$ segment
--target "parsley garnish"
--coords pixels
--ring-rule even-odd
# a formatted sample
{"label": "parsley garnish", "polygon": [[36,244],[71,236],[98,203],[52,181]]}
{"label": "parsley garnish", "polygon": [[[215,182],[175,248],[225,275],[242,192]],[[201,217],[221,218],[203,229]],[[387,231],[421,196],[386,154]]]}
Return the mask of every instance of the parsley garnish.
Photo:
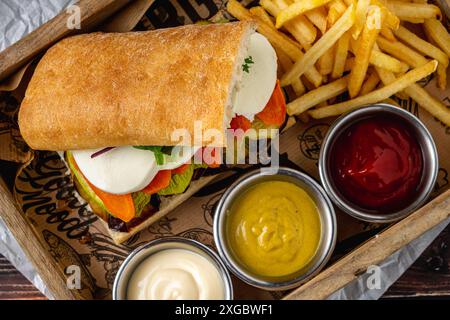
{"label": "parsley garnish", "polygon": [[250,67],[251,64],[255,64],[254,63],[252,56],[250,56],[244,59],[244,64],[242,64],[242,68],[244,72],[249,73]]}

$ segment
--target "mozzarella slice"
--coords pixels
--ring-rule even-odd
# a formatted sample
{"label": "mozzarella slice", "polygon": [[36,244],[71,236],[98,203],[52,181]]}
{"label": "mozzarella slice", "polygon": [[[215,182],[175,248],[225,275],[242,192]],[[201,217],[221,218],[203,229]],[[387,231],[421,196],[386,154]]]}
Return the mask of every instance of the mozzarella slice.
{"label": "mozzarella slice", "polygon": [[200,147],[177,146],[172,149],[171,155],[164,155],[164,164],[158,166],[159,170],[169,170],[174,169],[188,162],[200,148]]}
{"label": "mozzarella slice", "polygon": [[137,149],[130,146],[118,147],[95,157],[91,158],[92,154],[101,149],[78,150],[72,151],[75,160],[82,173],[88,181],[98,188],[106,192],[114,194],[125,194],[142,190],[151,182],[159,170],[157,166],[154,154],[150,151]]}
{"label": "mozzarella slice", "polygon": [[251,121],[253,121],[255,115],[263,110],[270,98],[276,85],[277,75],[277,59],[275,51],[267,39],[262,35],[258,33],[251,34],[248,51],[245,59],[251,59],[252,63],[245,63],[248,67],[246,72],[243,68],[241,83],[237,84],[232,102],[234,112],[239,115],[243,115]]}

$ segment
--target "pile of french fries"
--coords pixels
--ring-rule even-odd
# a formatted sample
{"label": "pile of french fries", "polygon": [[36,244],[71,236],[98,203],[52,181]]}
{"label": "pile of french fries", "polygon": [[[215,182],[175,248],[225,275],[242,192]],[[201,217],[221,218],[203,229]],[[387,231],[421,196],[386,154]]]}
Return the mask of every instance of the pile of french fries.
{"label": "pile of french fries", "polygon": [[[395,104],[391,97],[395,95],[403,99],[411,98],[446,125],[450,127],[450,110],[437,99],[433,97],[416,82],[436,72],[438,88],[445,90],[447,86],[446,74],[450,55],[450,35],[441,22],[442,14],[439,7],[422,0],[261,0],[258,6],[247,9],[235,0],[229,0],[227,8],[228,12],[239,20],[256,20],[259,24],[257,30],[269,40],[275,49],[283,72],[280,78],[281,86],[292,88],[296,98],[287,104],[288,114],[307,122],[310,117],[317,119],[338,115],[365,105],[384,101]],[[336,98],[346,92],[349,99],[338,103]]]}

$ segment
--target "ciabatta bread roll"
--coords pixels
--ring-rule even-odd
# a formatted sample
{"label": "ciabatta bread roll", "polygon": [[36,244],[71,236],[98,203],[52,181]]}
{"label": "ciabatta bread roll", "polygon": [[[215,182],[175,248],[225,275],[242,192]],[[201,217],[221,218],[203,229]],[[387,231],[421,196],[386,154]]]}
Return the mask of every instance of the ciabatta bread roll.
{"label": "ciabatta bread roll", "polygon": [[254,33],[255,25],[251,21],[201,26],[194,25],[143,32],[119,33],[98,33],[79,35],[64,39],[49,49],[39,63],[29,84],[19,112],[19,124],[22,135],[31,148],[42,150],[66,150],[99,148],[109,146],[138,145],[167,146],[175,145],[178,141],[172,141],[171,134],[175,129],[186,128],[193,138],[195,121],[201,120],[203,130],[214,129],[224,132],[232,117],[231,102],[232,92],[240,73],[250,35]]}

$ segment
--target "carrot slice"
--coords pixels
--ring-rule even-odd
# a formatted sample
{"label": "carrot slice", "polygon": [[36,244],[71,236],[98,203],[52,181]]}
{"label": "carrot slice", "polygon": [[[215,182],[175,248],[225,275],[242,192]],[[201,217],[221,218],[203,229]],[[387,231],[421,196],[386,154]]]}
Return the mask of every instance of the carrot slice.
{"label": "carrot slice", "polygon": [[131,194],[117,195],[108,193],[96,187],[83,175],[78,166],[74,158],[72,159],[74,166],[78,170],[94,193],[100,198],[108,211],[115,217],[125,222],[128,222],[135,217],[135,208],[133,199]]}
{"label": "carrot slice", "polygon": [[276,85],[271,97],[263,110],[255,116],[261,120],[267,125],[272,125],[281,126],[285,120],[286,114],[286,104],[283,92],[281,88],[278,79]]}
{"label": "carrot slice", "polygon": [[251,128],[251,122],[245,117],[241,115],[237,115],[231,120],[230,124],[230,128],[234,130],[241,129],[245,132],[246,131]]}
{"label": "carrot slice", "polygon": [[175,174],[182,174],[189,168],[190,164],[189,163],[185,163],[187,164],[184,164],[172,170],[172,173]]}
{"label": "carrot slice", "polygon": [[111,194],[103,191],[99,189],[93,185],[86,179],[86,180],[91,188],[95,193],[102,201],[110,213],[115,217],[125,222],[129,222],[131,220],[135,217],[135,208],[133,199],[131,193],[122,195]]}
{"label": "carrot slice", "polygon": [[141,191],[147,194],[154,194],[163,189],[169,186],[171,178],[171,170],[160,170],[146,188],[145,188]]}

